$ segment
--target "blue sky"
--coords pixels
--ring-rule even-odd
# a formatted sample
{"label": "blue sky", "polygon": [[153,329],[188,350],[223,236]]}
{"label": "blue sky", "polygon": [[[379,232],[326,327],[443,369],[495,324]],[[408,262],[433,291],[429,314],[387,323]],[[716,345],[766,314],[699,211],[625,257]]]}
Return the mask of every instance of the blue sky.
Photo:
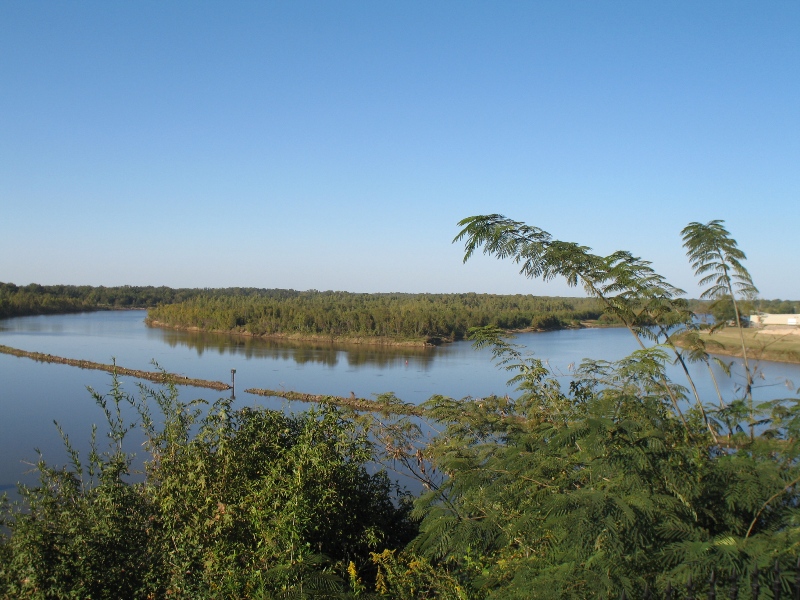
{"label": "blue sky", "polygon": [[482,256],[462,265],[463,247],[451,244],[460,218],[497,212],[548,230],[555,238],[583,243],[604,254],[623,248],[652,261],[656,269],[693,296],[699,295],[678,234],[688,222],[722,219],[748,256],[747,265],[764,297],[800,299],[800,2],[749,2],[177,2],[5,2],[0,2],[0,281],[104,285],[245,286],[358,291],[533,293],[543,295],[582,295],[564,284],[524,280],[512,266]]}

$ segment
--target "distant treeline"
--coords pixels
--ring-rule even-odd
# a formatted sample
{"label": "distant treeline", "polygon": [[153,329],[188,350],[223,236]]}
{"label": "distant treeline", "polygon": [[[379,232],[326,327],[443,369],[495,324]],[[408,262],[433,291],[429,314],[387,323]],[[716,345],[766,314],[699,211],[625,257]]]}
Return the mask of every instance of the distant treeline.
{"label": "distant treeline", "polygon": [[455,340],[463,338],[470,327],[492,325],[506,330],[529,329],[548,330],[576,326],[582,321],[601,319],[602,309],[595,300],[587,298],[539,297],[526,295],[452,294],[363,294],[340,292],[266,290],[257,295],[199,295],[180,303],[160,306],[149,311],[149,319],[168,326],[183,328],[194,327],[204,330],[228,331],[263,336],[278,335],[387,338],[394,340]]}
{"label": "distant treeline", "polygon": [[209,296],[222,295],[227,296],[256,295],[271,291],[255,288],[173,288],[162,286],[128,286],[104,287],[64,285],[51,285],[45,286],[34,283],[24,286],[0,282],[0,318],[19,316],[80,312],[111,309],[144,309],[167,303],[179,303],[201,294]]}
{"label": "distant treeline", "polygon": [[45,286],[34,283],[24,286],[0,282],[0,318],[31,315],[77,312],[110,309],[133,308],[147,308],[163,303],[179,302],[206,291],[195,289],[174,289],[166,287],[135,286],[104,287],[61,285],[53,285]]}
{"label": "distant treeline", "polygon": [[773,300],[757,299],[751,303],[755,311],[773,314],[793,314],[800,313],[800,301],[783,300],[777,299]]}
{"label": "distant treeline", "polygon": [[[196,327],[202,330],[230,331],[260,335],[286,335],[352,337],[383,337],[395,339],[461,339],[469,327],[491,325],[504,329],[559,329],[578,325],[580,321],[597,320],[602,324],[616,324],[592,298],[540,297],[525,295],[453,294],[368,294],[252,288],[177,288],[146,286],[127,286],[107,287],[31,284],[24,286],[0,282],[0,318],[30,315],[64,313],[110,309],[149,308],[149,318],[174,327]],[[750,303],[745,312],[800,313],[800,301],[758,299]],[[698,313],[710,313],[713,302],[689,300],[689,308]]]}

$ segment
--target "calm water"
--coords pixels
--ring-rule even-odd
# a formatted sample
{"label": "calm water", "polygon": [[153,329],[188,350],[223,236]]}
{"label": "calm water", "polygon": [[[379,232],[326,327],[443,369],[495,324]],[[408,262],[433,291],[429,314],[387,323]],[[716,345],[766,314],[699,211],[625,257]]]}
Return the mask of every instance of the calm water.
{"label": "calm water", "polygon": [[[514,393],[505,385],[509,374],[494,367],[489,350],[475,351],[467,341],[434,348],[386,348],[365,346],[337,347],[325,344],[301,344],[149,328],[144,325],[145,310],[20,318],[0,321],[0,345],[105,363],[115,360],[126,368],[153,370],[152,360],[168,371],[191,377],[229,382],[231,369],[236,369],[237,404],[303,411],[308,405],[267,399],[242,392],[249,387],[293,390],[307,393],[367,397],[390,391],[405,401],[419,403],[438,393],[453,397]],[[35,447],[41,450],[47,462],[64,463],[64,451],[53,422],[57,420],[78,448],[85,448],[93,423],[100,423],[103,417],[86,388],[107,392],[111,380],[108,373],[37,362],[0,353],[0,491],[13,488],[17,481],[31,481],[30,466],[36,459]],[[637,348],[632,336],[624,329],[586,329],[519,335],[515,341],[546,361],[556,373],[565,374],[585,357],[616,360]],[[793,395],[785,386],[786,379],[800,381],[800,366],[762,362],[761,399]],[[183,399],[203,398],[213,402],[221,392],[196,388],[179,388]],[[715,395],[707,376],[697,371],[703,397],[713,399]],[[125,389],[136,394],[134,379],[121,378]],[[725,381],[728,397],[740,378]]]}

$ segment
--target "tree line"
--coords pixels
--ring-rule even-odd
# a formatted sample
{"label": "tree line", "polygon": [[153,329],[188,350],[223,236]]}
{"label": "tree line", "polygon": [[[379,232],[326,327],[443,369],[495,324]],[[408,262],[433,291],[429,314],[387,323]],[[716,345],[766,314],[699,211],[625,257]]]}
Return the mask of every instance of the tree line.
{"label": "tree line", "polygon": [[454,294],[363,294],[327,291],[296,292],[281,290],[279,294],[266,293],[246,296],[209,295],[201,294],[181,303],[158,306],[148,312],[149,320],[176,327],[245,333],[255,335],[284,335],[348,337],[379,337],[397,340],[419,340],[430,341],[463,339],[470,328],[490,325],[507,330],[530,329],[556,329],[579,326],[581,321],[598,319],[604,314],[594,298],[537,297],[528,295]]}
{"label": "tree line", "polygon": [[97,287],[91,286],[51,285],[45,286],[34,283],[24,286],[0,282],[0,318],[44,314],[54,314],[112,309],[145,308],[167,302],[180,302],[203,291],[193,289],[173,289],[168,287],[138,286]]}
{"label": "tree line", "polygon": [[[800,302],[780,299],[769,300],[760,298],[748,298],[740,300],[742,317],[757,313],[780,314],[795,314],[800,313]],[[712,315],[717,322],[733,321],[737,316],[731,295],[726,294],[712,300],[690,300],[689,305],[690,309],[697,314]]]}
{"label": "tree line", "polygon": [[602,314],[594,300],[587,298],[538,297],[527,295],[449,294],[362,294],[332,291],[249,288],[178,288],[143,286],[104,287],[31,284],[24,286],[0,282],[0,318],[111,309],[148,308],[150,319],[175,327],[195,327],[205,330],[238,332],[256,335],[295,334],[332,336],[383,337],[398,339],[461,339],[470,326],[492,324],[507,329],[556,329],[578,325],[580,321],[601,318]]}
{"label": "tree line", "polygon": [[296,292],[289,290],[233,287],[229,288],[172,288],[164,286],[132,286],[128,285],[107,287],[102,286],[46,285],[34,283],[23,286],[0,282],[0,318],[45,314],[51,314],[116,309],[144,309],[164,304],[179,303],[199,295],[214,297],[266,296],[277,297],[290,296]]}
{"label": "tree line", "polygon": [[[332,291],[249,288],[171,288],[164,286],[103,286],[41,285],[34,283],[24,286],[0,282],[0,318],[114,309],[150,309],[149,318],[173,327],[267,335],[284,335],[350,337],[375,337],[430,341],[462,339],[470,327],[491,325],[507,330],[551,330],[577,326],[584,321],[595,321],[601,325],[621,325],[616,317],[604,311],[594,298],[475,294],[362,294]],[[733,309],[729,296],[711,300],[688,300],[688,308],[697,314],[711,314],[719,321],[733,320]],[[791,313],[800,312],[800,301],[753,299],[743,305],[744,312]]]}

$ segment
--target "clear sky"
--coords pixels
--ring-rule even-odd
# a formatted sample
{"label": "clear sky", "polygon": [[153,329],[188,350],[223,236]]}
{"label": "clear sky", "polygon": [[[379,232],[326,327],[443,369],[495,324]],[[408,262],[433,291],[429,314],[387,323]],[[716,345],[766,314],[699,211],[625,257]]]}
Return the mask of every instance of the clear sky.
{"label": "clear sky", "polygon": [[672,1],[322,2],[89,2],[1,0],[0,5],[0,282],[211,287],[244,286],[357,291],[534,293],[544,295],[582,295],[562,284],[526,280],[511,266],[483,257],[462,265],[463,247],[452,243],[460,218],[497,212],[548,230],[555,238],[583,243],[604,254],[623,248],[652,261],[656,269],[695,298],[698,294],[678,233],[688,222],[722,219],[748,256],[747,265],[764,298],[799,299],[800,291],[800,2]]}

